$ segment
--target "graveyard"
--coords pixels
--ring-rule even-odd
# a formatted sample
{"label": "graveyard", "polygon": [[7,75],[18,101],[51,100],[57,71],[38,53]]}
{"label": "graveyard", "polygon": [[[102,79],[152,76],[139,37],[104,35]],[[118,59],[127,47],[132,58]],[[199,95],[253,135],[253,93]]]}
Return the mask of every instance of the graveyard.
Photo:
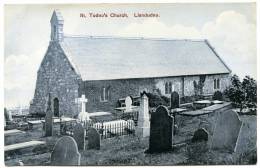
{"label": "graveyard", "polygon": [[180,100],[179,95],[175,92],[172,93],[169,106],[164,105],[160,105],[155,108],[149,107],[149,98],[145,92],[140,94],[140,106],[132,106],[132,102],[129,97],[125,98],[125,106],[116,108],[122,110],[122,115],[105,117],[112,114],[105,113],[95,114],[86,112],[85,105],[87,101],[84,95],[80,98],[82,111],[79,115],[79,118],[59,117],[54,117],[51,105],[51,95],[49,95],[48,106],[45,117],[41,118],[30,118],[22,120],[12,119],[24,123],[10,127],[10,121],[6,122],[5,137],[5,162],[6,166],[18,166],[24,165],[29,166],[36,165],[40,166],[61,165],[78,165],[82,166],[113,165],[211,165],[233,165],[256,164],[256,115],[243,115],[236,113],[230,102],[219,100],[214,100],[210,99],[197,101],[192,103],[193,108],[189,108],[191,104],[180,104]]}

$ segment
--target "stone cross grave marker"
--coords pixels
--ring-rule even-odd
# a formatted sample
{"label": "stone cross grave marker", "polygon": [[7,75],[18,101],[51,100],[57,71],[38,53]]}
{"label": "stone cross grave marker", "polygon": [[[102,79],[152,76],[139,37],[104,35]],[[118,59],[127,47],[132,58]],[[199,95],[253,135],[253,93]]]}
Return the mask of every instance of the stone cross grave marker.
{"label": "stone cross grave marker", "polygon": [[85,105],[88,101],[89,100],[85,97],[84,93],[81,97],[82,98],[76,98],[75,103],[79,104],[80,102],[81,104],[81,111],[78,116],[78,118],[80,121],[81,122],[85,122],[90,120],[90,116],[89,115],[87,111],[86,113],[86,105]]}
{"label": "stone cross grave marker", "polygon": [[168,151],[172,149],[172,140],[173,134],[172,136],[173,126],[173,119],[169,114],[169,113],[168,109],[164,106],[160,106],[158,107],[157,107],[156,111],[152,113],[151,114],[150,130],[149,147],[148,152],[150,153],[163,152]]}
{"label": "stone cross grave marker", "polygon": [[45,117],[45,134],[46,138],[48,136],[52,136],[53,134],[53,115],[54,115],[52,110],[51,107],[51,97],[49,92],[48,100],[48,104]]}
{"label": "stone cross grave marker", "polygon": [[130,111],[132,107],[132,100],[130,96],[127,96],[125,100],[125,101],[126,110],[124,111]]}
{"label": "stone cross grave marker", "polygon": [[92,128],[90,128],[88,132],[88,149],[95,149],[99,150],[100,148],[101,140],[101,136],[97,130],[98,129]]}
{"label": "stone cross grave marker", "polygon": [[78,150],[85,150],[85,142],[86,132],[81,123],[78,123],[74,126],[73,131],[73,137],[75,140],[77,144],[78,148]]}
{"label": "stone cross grave marker", "polygon": [[150,127],[149,110],[149,101],[147,96],[145,92],[144,92],[142,93],[141,94],[141,99],[139,111],[138,118],[138,123],[136,128],[136,132],[138,137],[142,138],[146,137],[150,135]]}
{"label": "stone cross grave marker", "polygon": [[231,110],[227,110],[229,111],[219,112],[218,111],[217,118],[217,119],[214,131],[213,132],[213,138],[211,148],[214,149],[226,150],[230,152],[235,152],[238,138],[240,131],[242,123],[239,118],[236,112],[235,112]]}
{"label": "stone cross grave marker", "polygon": [[69,136],[66,136],[62,137],[57,141],[51,154],[51,165],[58,166],[76,166],[80,165],[80,158],[81,156],[78,150],[77,144],[73,138]]}
{"label": "stone cross grave marker", "polygon": [[86,106],[85,105],[88,101],[89,100],[85,97],[84,93],[81,97],[82,98],[76,98],[75,102],[77,103],[81,103],[81,112],[86,112],[86,107],[85,109]]}
{"label": "stone cross grave marker", "polygon": [[180,102],[180,100],[178,92],[175,91],[171,93],[171,109],[179,108]]}

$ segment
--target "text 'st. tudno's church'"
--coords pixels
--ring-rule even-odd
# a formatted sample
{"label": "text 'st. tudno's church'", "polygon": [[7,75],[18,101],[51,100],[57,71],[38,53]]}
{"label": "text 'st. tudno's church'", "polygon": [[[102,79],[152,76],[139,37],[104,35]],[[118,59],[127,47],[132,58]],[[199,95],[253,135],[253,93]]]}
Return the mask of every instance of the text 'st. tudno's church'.
{"label": "text 'st. tudno's church'", "polygon": [[54,10],[51,20],[51,37],[47,51],[38,70],[34,97],[30,105],[30,113],[45,113],[47,107],[48,93],[51,93],[53,108],[55,116],[76,116],[79,112],[75,99],[85,94],[88,99],[86,109],[88,112],[113,111],[117,104],[118,100],[127,96],[139,96],[141,91],[162,95],[169,97],[172,91],[178,92],[180,97],[193,95],[196,91],[195,85],[199,83],[203,83],[203,89],[199,90],[200,94],[209,95],[218,90],[223,91],[229,84],[229,76],[231,71],[219,56],[207,40],[166,39],[154,38],[133,38],[89,36],[66,36],[63,32],[64,21],[60,11]]}

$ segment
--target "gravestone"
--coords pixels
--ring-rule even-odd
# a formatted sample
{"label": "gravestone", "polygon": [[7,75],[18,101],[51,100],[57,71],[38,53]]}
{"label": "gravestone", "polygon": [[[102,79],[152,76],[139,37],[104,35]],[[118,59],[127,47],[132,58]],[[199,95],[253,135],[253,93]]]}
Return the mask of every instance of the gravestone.
{"label": "gravestone", "polygon": [[171,109],[179,108],[180,102],[180,100],[178,92],[175,91],[171,93]]}
{"label": "gravestone", "polygon": [[76,166],[80,165],[80,158],[81,156],[78,150],[77,144],[73,138],[69,136],[66,136],[62,137],[57,141],[51,154],[51,165],[56,166]]}
{"label": "gravestone", "polygon": [[208,141],[208,132],[203,128],[199,128],[199,129],[195,131],[194,136],[193,134],[192,142],[195,142]]}
{"label": "gravestone", "polygon": [[211,99],[216,100],[222,101],[223,100],[223,96],[221,92],[220,91],[216,91],[215,93],[214,91],[213,98]]}
{"label": "gravestone", "polygon": [[126,111],[130,111],[132,107],[132,98],[129,96],[127,96],[125,100]]}
{"label": "gravestone", "polygon": [[75,140],[77,144],[78,148],[78,150],[85,150],[85,142],[86,132],[81,123],[78,123],[74,126],[73,131],[73,137]]}
{"label": "gravestone", "polygon": [[156,111],[151,113],[150,131],[149,146],[148,152],[150,153],[163,152],[168,151],[172,149],[172,139],[173,123],[173,119],[169,114],[168,109],[164,106],[159,106],[156,110]]}
{"label": "gravestone", "polygon": [[51,108],[51,97],[49,92],[48,100],[48,104],[45,117],[45,134],[46,138],[48,136],[52,136],[53,134],[53,112]]}
{"label": "gravestone", "polygon": [[142,94],[141,92],[141,99],[139,111],[138,118],[138,123],[136,129],[136,133],[138,137],[142,138],[146,137],[150,135],[150,130],[149,107],[149,102],[148,97],[146,93],[147,92],[143,92]]}
{"label": "gravestone", "polygon": [[94,128],[90,128],[88,132],[88,149],[95,149],[99,150],[100,149],[101,137],[98,131]]}
{"label": "gravestone", "polygon": [[219,112],[218,113],[217,119],[216,123],[215,128],[213,132],[213,138],[211,148],[214,149],[226,150],[230,152],[235,152],[236,150],[236,146],[242,123],[239,118],[236,112],[235,112],[231,110],[227,110],[229,111]]}
{"label": "gravestone", "polygon": [[6,109],[5,107],[4,109],[4,114],[5,120],[6,122],[10,122],[13,121],[12,115],[11,111]]}
{"label": "gravestone", "polygon": [[90,121],[90,116],[88,112],[86,112],[86,104],[88,101],[89,100],[85,97],[84,93],[80,98],[76,98],[75,101],[76,105],[77,104],[81,103],[81,111],[78,116],[79,121],[84,123]]}

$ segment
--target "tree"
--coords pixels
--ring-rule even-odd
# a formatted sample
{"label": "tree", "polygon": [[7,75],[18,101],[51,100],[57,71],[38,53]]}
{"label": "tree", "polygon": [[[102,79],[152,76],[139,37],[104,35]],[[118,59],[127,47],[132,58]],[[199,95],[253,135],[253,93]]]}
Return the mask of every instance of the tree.
{"label": "tree", "polygon": [[246,107],[251,108],[256,108],[257,104],[257,85],[256,80],[255,80],[249,76],[246,76],[243,80],[242,85],[242,89],[243,89],[245,93],[244,92],[245,97],[244,98],[244,102],[246,106]]}
{"label": "tree", "polygon": [[256,92],[256,87],[257,89],[256,81],[252,78],[248,76],[246,76],[243,80],[243,82],[242,83],[237,75],[233,75],[231,78],[231,84],[224,92],[225,95],[233,102],[235,106],[240,108],[240,110],[241,112],[243,108],[256,108],[256,99],[257,101]]}

